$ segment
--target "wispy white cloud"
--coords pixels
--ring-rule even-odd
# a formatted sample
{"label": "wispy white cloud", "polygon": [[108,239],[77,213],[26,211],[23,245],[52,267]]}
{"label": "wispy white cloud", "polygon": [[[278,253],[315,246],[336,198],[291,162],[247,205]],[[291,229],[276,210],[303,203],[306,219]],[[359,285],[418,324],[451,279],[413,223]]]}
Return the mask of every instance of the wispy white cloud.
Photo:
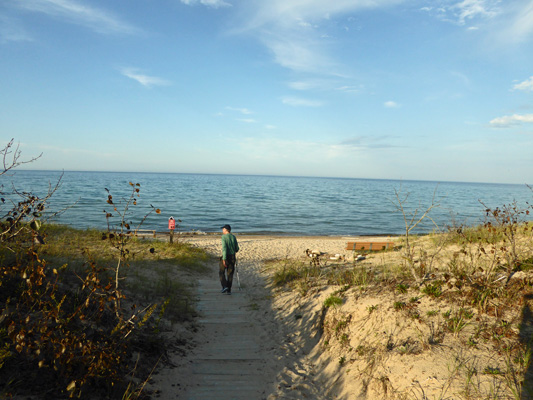
{"label": "wispy white cloud", "polygon": [[347,85],[340,82],[339,79],[309,79],[303,80],[289,82],[288,86],[292,89],[300,91],[334,91],[348,93],[356,93],[360,92],[361,88],[360,86],[352,85]]}
{"label": "wispy white cloud", "polygon": [[465,25],[468,23],[473,23],[479,20],[494,18],[502,13],[502,9],[500,6],[501,0],[463,0],[459,1],[455,0],[451,1],[447,0],[431,0],[431,6],[422,7],[421,10],[440,19],[461,25]]}
{"label": "wispy white cloud", "polygon": [[529,91],[533,91],[533,76],[528,79],[524,81],[513,86],[513,89],[516,90]]}
{"label": "wispy white cloud", "polygon": [[[226,106],[225,109],[234,113],[236,113],[241,114],[245,116],[249,116],[255,114],[255,112],[247,108],[243,107],[238,107]],[[254,124],[259,122],[261,122],[256,119],[248,117],[249,118],[235,118],[235,120],[241,122],[250,124]],[[222,115],[222,113],[219,114]]]}
{"label": "wispy white cloud", "polygon": [[522,114],[524,115],[517,114],[512,115],[500,117],[494,119],[490,121],[490,125],[494,127],[503,128],[519,125],[523,123],[533,123],[533,114]]}
{"label": "wispy white cloud", "polygon": [[308,22],[305,27],[324,20],[329,20],[338,16],[362,10],[373,8],[387,7],[391,5],[402,3],[405,0],[338,0],[334,1],[328,0],[300,0],[296,1],[278,0],[271,0],[267,2],[259,0],[255,1],[251,0],[250,3],[255,10],[250,21],[250,26],[255,28],[260,27],[266,27],[274,25],[280,27],[290,27],[299,24],[301,20]]}
{"label": "wispy white cloud", "polygon": [[324,105],[322,101],[307,99],[295,97],[286,97],[282,99],[282,103],[288,105],[298,107],[320,107]]}
{"label": "wispy white cloud", "polygon": [[135,68],[123,68],[119,70],[123,75],[138,82],[139,83],[144,86],[150,88],[154,86],[168,86],[172,84],[171,82],[157,77],[145,75],[139,72],[139,70]]}
{"label": "wispy white cloud", "polygon": [[308,80],[304,81],[297,81],[289,82],[288,85],[291,88],[295,90],[303,91],[310,90],[318,88],[322,86],[322,83],[314,80]]}
{"label": "wispy white cloud", "polygon": [[342,141],[337,145],[340,146],[350,148],[354,150],[375,149],[379,149],[394,148],[399,146],[394,144],[396,138],[389,136],[385,135],[375,136],[363,136],[355,136]]}
{"label": "wispy white cloud", "polygon": [[306,21],[305,21],[300,18],[298,18],[297,21],[299,26],[305,28],[312,28],[312,24]]}
{"label": "wispy white cloud", "polygon": [[278,0],[261,1],[257,0],[249,0],[245,7],[248,11],[245,15],[243,26],[240,31],[253,34],[270,50],[276,63],[284,67],[297,72],[307,72],[338,77],[342,68],[328,50],[333,39],[327,35],[321,30],[322,25],[337,17],[366,9],[388,7],[406,0],[300,0],[296,1]]}
{"label": "wispy white cloud", "polygon": [[336,87],[336,90],[340,92],[349,93],[358,93],[361,91],[361,87],[359,86],[347,85],[343,85],[345,86]]}
{"label": "wispy white cloud", "polygon": [[470,31],[478,31],[483,29],[491,43],[506,46],[510,43],[514,44],[523,42],[533,37],[533,2],[529,0],[435,0],[425,0],[431,2],[431,6],[419,9],[437,18],[466,27]]}
{"label": "wispy white cloud", "polygon": [[504,35],[508,41],[516,42],[520,42],[532,36],[533,32],[533,2],[529,1],[524,1],[521,6],[512,8],[513,12],[510,16],[509,20],[506,24],[507,29],[504,31]]}
{"label": "wispy white cloud", "polygon": [[232,5],[222,0],[181,0],[181,2],[187,5],[194,5],[198,4],[198,3],[209,7],[216,8],[227,7],[231,7]]}
{"label": "wispy white cloud", "polygon": [[139,33],[138,29],[110,13],[110,12],[73,0],[15,0],[13,4],[21,9],[32,12],[42,13],[65,21],[71,23],[82,25],[100,33],[115,33],[126,34]]}
{"label": "wispy white cloud", "polygon": [[470,86],[470,80],[468,77],[468,76],[463,73],[456,71],[452,71],[450,72],[453,77],[457,78],[466,86]]}
{"label": "wispy white cloud", "polygon": [[463,25],[466,21],[475,19],[476,18],[490,18],[498,15],[501,11],[499,5],[501,0],[464,0],[452,6],[451,5],[450,10],[455,13],[458,22]]}
{"label": "wispy white cloud", "polygon": [[327,54],[326,46],[319,40],[311,35],[296,35],[292,36],[284,34],[281,30],[262,37],[262,42],[270,50],[273,55],[275,62],[285,68],[298,72],[317,73],[332,74],[332,71],[339,69],[336,64]]}
{"label": "wispy white cloud", "polygon": [[400,106],[397,102],[393,101],[386,101],[384,104],[385,107],[388,108],[398,108]]}
{"label": "wispy white cloud", "polygon": [[529,0],[462,0],[464,1],[434,0],[439,2],[440,6],[427,8],[429,13],[443,20],[466,26],[469,31],[478,31],[483,30],[491,44],[495,44],[501,46],[506,46],[510,44],[518,44],[531,38],[533,34],[533,2]]}
{"label": "wispy white cloud", "polygon": [[235,111],[245,115],[249,115],[254,113],[250,110],[246,108],[240,108],[227,106],[226,109],[231,111]]}

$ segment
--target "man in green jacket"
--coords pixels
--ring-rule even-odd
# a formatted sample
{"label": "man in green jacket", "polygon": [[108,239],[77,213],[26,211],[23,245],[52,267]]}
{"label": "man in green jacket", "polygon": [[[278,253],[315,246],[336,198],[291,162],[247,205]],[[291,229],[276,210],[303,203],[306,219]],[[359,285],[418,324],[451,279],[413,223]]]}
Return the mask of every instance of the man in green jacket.
{"label": "man in green jacket", "polygon": [[235,268],[236,258],[235,254],[239,251],[238,243],[236,237],[231,232],[231,225],[225,225],[221,228],[223,233],[221,240],[222,240],[222,258],[221,256],[219,275],[222,288],[222,293],[231,294],[232,281]]}

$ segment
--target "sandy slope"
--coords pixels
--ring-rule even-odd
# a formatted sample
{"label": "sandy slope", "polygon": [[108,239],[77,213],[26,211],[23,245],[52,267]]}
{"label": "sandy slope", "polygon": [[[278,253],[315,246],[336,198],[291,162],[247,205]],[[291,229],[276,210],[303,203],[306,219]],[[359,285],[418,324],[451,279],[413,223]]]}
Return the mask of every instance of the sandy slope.
{"label": "sandy slope", "polygon": [[[333,285],[312,286],[305,297],[291,290],[271,288],[268,284],[272,271],[265,262],[274,259],[306,259],[306,249],[344,256],[348,262],[338,267],[353,270],[352,253],[344,249],[349,238],[248,236],[238,236],[241,249],[238,256],[239,275],[244,291],[229,302],[217,292],[217,263],[213,261],[207,281],[215,284],[200,284],[200,292],[212,291],[211,296],[221,296],[213,308],[217,313],[239,309],[239,317],[236,326],[246,320],[248,333],[259,338],[255,342],[245,335],[241,339],[248,350],[239,349],[239,356],[248,359],[261,359],[260,364],[254,364],[253,368],[261,368],[262,373],[249,374],[246,380],[250,388],[261,394],[258,398],[275,399],[403,399],[512,398],[509,388],[499,377],[482,371],[504,369],[508,360],[492,351],[491,343],[473,342],[476,324],[468,323],[454,335],[446,329],[442,314],[446,310],[457,311],[441,301],[422,296],[418,289],[409,289],[404,293],[377,287],[367,290],[355,287],[343,292],[344,303],[340,306],[324,308],[324,300],[341,287]],[[191,365],[198,365],[198,360],[212,353],[214,332],[227,332],[231,325],[218,322],[201,323],[199,331],[195,336],[195,348],[184,356],[177,354],[173,361],[179,368],[162,370],[154,379],[154,383],[162,392],[162,398],[204,398],[192,390],[204,378],[191,374]],[[220,254],[220,236],[194,236],[183,240],[202,247],[215,256]],[[379,264],[386,265],[392,259],[398,264],[398,253],[371,255],[355,268]],[[243,398],[221,393],[212,392],[212,398]],[[209,315],[209,301],[199,304],[205,315]],[[227,376],[230,380],[241,381],[242,375]],[[473,319],[483,320],[484,316],[477,316],[473,310]],[[492,391],[497,397],[486,397]],[[400,311],[396,304],[405,304]]]}

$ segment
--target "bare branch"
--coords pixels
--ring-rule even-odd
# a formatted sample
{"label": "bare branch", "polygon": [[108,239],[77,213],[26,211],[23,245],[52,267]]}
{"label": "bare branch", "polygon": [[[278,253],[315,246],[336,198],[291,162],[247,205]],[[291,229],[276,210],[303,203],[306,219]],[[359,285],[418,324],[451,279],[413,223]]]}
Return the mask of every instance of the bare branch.
{"label": "bare branch", "polygon": [[20,148],[20,144],[14,145],[14,139],[11,139],[8,143],[4,148],[0,150],[0,157],[2,161],[2,171],[0,171],[0,176],[5,174],[9,171],[21,165],[34,162],[42,156],[42,153],[38,156],[32,158],[29,160],[20,161],[21,152],[19,148]]}

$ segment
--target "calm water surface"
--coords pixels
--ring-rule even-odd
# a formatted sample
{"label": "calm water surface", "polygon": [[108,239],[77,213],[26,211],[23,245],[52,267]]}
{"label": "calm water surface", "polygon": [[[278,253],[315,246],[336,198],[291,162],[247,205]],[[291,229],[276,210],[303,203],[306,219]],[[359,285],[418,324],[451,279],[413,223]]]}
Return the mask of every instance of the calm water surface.
{"label": "calm water surface", "polygon": [[[150,214],[142,228],[166,231],[169,216],[182,220],[180,230],[184,231],[197,230],[205,232],[219,231],[220,226],[228,222],[236,233],[272,233],[290,235],[354,235],[401,234],[405,228],[403,217],[397,210],[395,191],[401,191],[402,196],[409,195],[406,205],[410,213],[417,209],[423,212],[431,204],[434,193],[439,206],[431,211],[430,215],[441,228],[455,224],[473,225],[484,221],[484,207],[479,201],[490,207],[498,207],[516,200],[520,207],[533,200],[533,192],[525,185],[435,182],[322,178],[219,175],[143,173],[16,171],[14,175],[0,177],[0,183],[7,187],[13,182],[19,190],[31,191],[41,196],[61,178],[61,186],[50,200],[49,211],[55,211],[70,207],[52,221],[82,228],[103,228],[107,227],[104,211],[113,212],[107,201],[107,187],[121,210],[121,199],[127,199],[131,193],[129,182],[140,184],[140,195],[136,206],[132,206],[127,218],[136,226],[151,208],[150,204],[162,210],[161,214]],[[421,229],[426,232],[433,229],[433,224],[425,224]]]}

